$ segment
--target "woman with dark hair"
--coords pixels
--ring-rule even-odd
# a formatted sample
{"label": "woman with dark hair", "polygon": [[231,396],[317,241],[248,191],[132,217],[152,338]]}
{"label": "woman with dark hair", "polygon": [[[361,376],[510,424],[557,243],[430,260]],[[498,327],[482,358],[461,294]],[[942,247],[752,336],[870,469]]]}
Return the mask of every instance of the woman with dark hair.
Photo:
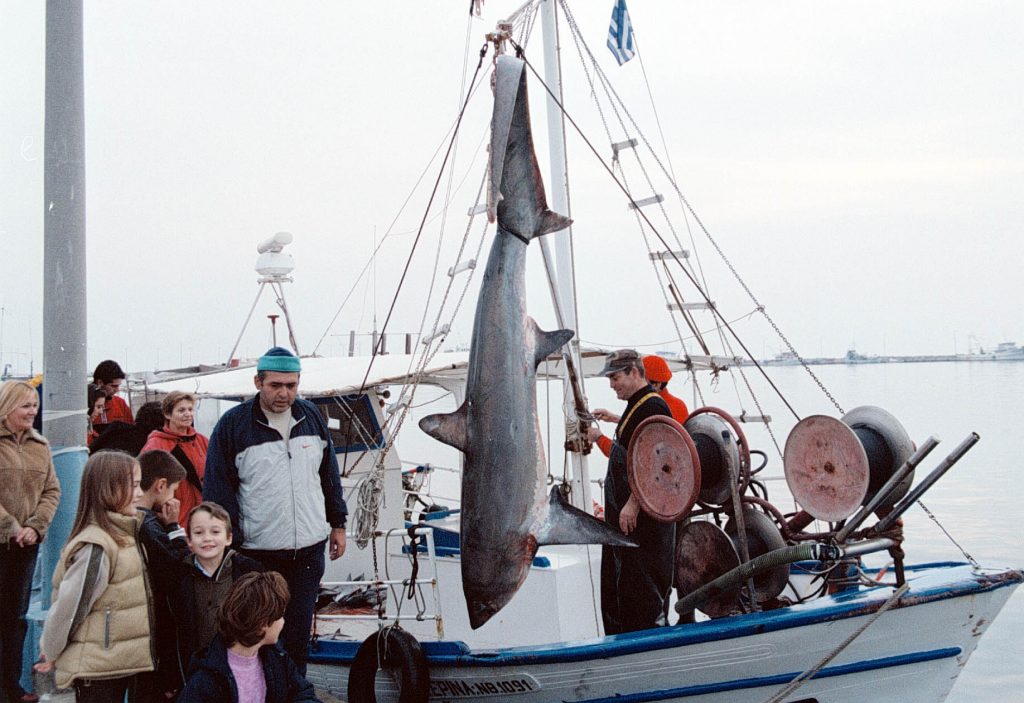
{"label": "woman with dark hair", "polygon": [[180,502],[180,515],[187,515],[191,509],[202,502],[202,484],[208,447],[208,437],[196,432],[193,426],[196,399],[194,395],[179,391],[172,391],[165,396],[161,403],[161,408],[165,421],[163,428],[152,431],[142,451],[155,450],[163,450],[173,455],[186,468],[186,479],[180,483],[174,495]]}
{"label": "woman with dark hair", "polygon": [[48,442],[32,428],[39,406],[37,390],[25,382],[9,381],[0,386],[0,682],[7,700],[13,703],[31,703],[39,697],[20,688],[22,654],[27,625],[25,620],[39,544],[44,538],[55,513],[60,499],[60,488],[55,472]]}
{"label": "woman with dark hair", "polygon": [[93,441],[100,436],[102,430],[108,426],[102,424],[102,418],[104,414],[106,402],[106,394],[91,384],[87,388],[88,427],[87,438],[87,445],[91,446]]}

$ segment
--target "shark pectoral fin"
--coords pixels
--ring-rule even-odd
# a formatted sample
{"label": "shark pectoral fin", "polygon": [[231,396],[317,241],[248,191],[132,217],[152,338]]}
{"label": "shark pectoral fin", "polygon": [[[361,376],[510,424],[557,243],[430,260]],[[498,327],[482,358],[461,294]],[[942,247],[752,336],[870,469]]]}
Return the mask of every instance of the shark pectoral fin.
{"label": "shark pectoral fin", "polygon": [[574,331],[569,329],[565,329],[550,331],[541,330],[534,320],[530,318],[535,338],[534,353],[535,367],[540,365],[540,363],[550,355],[558,350],[571,340],[574,335]]}
{"label": "shark pectoral fin", "polygon": [[468,447],[467,426],[467,406],[464,402],[457,410],[451,413],[430,415],[421,419],[418,424],[424,432],[436,439],[460,450],[466,452]]}
{"label": "shark pectoral fin", "polygon": [[561,493],[558,486],[554,486],[550,494],[547,520],[537,531],[535,536],[538,545],[569,544],[604,544],[614,546],[622,546],[637,547],[637,543],[604,522],[567,503]]}
{"label": "shark pectoral fin", "polygon": [[545,210],[541,217],[540,225],[534,236],[535,237],[555,232],[568,228],[572,223],[572,219],[549,210]]}

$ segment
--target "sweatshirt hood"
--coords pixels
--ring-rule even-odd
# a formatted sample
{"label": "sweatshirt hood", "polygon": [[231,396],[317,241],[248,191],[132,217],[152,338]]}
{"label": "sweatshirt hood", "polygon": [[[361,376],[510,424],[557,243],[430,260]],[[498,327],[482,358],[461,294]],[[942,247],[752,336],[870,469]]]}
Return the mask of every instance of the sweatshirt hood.
{"label": "sweatshirt hood", "polygon": [[150,437],[156,437],[165,440],[174,442],[191,441],[195,439],[197,434],[193,426],[188,427],[186,432],[182,434],[171,431],[169,425],[165,424],[163,428],[155,430],[150,434]]}

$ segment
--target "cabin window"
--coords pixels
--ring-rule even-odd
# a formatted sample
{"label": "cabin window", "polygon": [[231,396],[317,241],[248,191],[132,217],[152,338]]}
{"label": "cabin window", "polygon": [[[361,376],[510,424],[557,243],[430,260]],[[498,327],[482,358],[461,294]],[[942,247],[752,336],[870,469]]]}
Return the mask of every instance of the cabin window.
{"label": "cabin window", "polygon": [[368,395],[358,395],[312,398],[330,428],[330,434],[337,453],[355,452],[381,448],[384,444],[382,432]]}

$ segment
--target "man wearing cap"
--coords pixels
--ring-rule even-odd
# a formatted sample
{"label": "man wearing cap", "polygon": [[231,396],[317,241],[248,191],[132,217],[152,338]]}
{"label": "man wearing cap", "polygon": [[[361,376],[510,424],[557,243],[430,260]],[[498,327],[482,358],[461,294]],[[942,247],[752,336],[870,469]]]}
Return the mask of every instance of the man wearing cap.
{"label": "man wearing cap", "polygon": [[[619,528],[639,544],[638,548],[604,546],[602,552],[601,592],[605,634],[615,634],[645,629],[668,624],[668,601],[672,583],[675,531],[675,524],[658,522],[643,512],[630,489],[626,473],[626,454],[634,432],[643,420],[656,415],[670,415],[669,407],[647,382],[639,354],[635,350],[625,349],[610,353],[600,374],[607,376],[611,387],[619,399],[627,402],[611,444],[607,474],[605,478],[605,518],[608,523]],[[595,426],[587,431],[591,440],[595,442],[601,433]]]}
{"label": "man wearing cap", "polygon": [[325,569],[325,547],[329,541],[330,559],[341,557],[346,547],[345,525],[347,514],[336,457],[326,422],[314,404],[297,397],[301,367],[300,360],[286,348],[274,347],[259,359],[254,381],[258,394],[222,415],[211,435],[205,468],[203,499],[223,505],[231,517],[233,542],[243,553],[260,561],[267,569],[280,572],[287,581],[291,597],[286,610],[281,643],[303,672],[319,584]]}
{"label": "man wearing cap", "polygon": [[[645,375],[652,388],[659,394],[669,407],[672,418],[681,424],[685,424],[689,416],[689,412],[685,402],[668,391],[667,384],[673,375],[667,363],[662,357],[655,355],[646,355],[642,359]],[[619,423],[620,416],[602,408],[598,408],[593,411],[594,418],[602,421]],[[610,456],[612,441],[605,435],[598,433],[595,443],[605,456]]]}

